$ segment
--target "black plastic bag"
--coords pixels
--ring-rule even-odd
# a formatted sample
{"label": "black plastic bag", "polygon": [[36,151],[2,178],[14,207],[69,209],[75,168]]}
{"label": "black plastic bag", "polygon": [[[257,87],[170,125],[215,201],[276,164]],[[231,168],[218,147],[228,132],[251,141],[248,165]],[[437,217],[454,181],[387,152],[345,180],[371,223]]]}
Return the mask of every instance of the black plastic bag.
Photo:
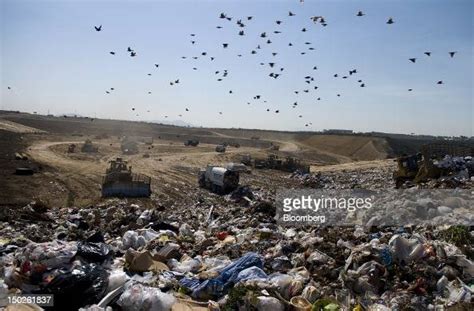
{"label": "black plastic bag", "polygon": [[113,252],[110,246],[104,243],[84,242],[79,242],[78,245],[77,255],[86,260],[92,262],[100,263],[113,256]]}
{"label": "black plastic bag", "polygon": [[81,307],[99,302],[106,292],[108,284],[108,274],[104,268],[95,264],[88,264],[83,266],[77,267],[70,271],[66,271],[56,276],[41,292],[41,294],[54,294],[54,310],[76,310]]}

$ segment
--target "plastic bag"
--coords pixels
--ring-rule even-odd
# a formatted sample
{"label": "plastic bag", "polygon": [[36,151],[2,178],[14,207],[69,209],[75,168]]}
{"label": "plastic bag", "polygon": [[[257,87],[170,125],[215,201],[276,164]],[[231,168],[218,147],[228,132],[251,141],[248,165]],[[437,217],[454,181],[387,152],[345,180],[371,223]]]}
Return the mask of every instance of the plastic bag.
{"label": "plastic bag", "polygon": [[175,298],[171,295],[162,292],[157,288],[144,286],[140,284],[136,283],[131,283],[126,286],[124,291],[117,302],[117,304],[121,307],[123,311],[134,311],[138,310],[143,311],[164,311],[171,310],[172,305],[175,303]]}
{"label": "plastic bag", "polygon": [[255,307],[256,307],[258,311],[284,311],[285,308],[282,302],[280,302],[277,298],[264,296],[260,296],[256,298],[257,300]]}
{"label": "plastic bag", "polygon": [[111,258],[113,256],[113,252],[110,246],[104,243],[88,242],[78,242],[78,248],[77,255],[91,262],[95,262],[99,263]]}
{"label": "plastic bag", "polygon": [[68,310],[75,309],[98,302],[104,295],[108,285],[108,273],[100,266],[93,264],[90,264],[76,267],[70,271],[64,271],[49,282],[41,292],[42,294],[54,294],[54,308],[58,310]]}
{"label": "plastic bag", "polygon": [[252,280],[266,280],[268,277],[266,273],[261,269],[258,267],[253,266],[253,267],[248,268],[243,270],[237,275],[236,282]]}

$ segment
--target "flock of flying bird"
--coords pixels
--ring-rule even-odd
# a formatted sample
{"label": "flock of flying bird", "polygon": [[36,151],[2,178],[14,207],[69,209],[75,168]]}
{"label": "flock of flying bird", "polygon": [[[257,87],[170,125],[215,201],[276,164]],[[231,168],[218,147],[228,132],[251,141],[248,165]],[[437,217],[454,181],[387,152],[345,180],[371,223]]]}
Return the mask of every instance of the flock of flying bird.
{"label": "flock of flying bird", "polygon": [[[260,62],[260,66],[268,66],[271,71],[267,76],[273,79],[278,79],[283,73],[286,68],[278,66],[276,61],[273,60],[266,63]],[[306,75],[303,80],[306,86],[301,90],[293,90],[295,95],[312,92],[317,90],[318,86],[313,84],[315,80],[312,75]],[[263,46],[268,46],[272,43],[270,36],[267,32],[260,32],[259,37],[264,40],[248,53],[252,55],[259,53],[258,51],[263,49]],[[246,36],[245,28],[247,23],[251,23],[254,18],[253,16],[248,16],[236,20],[236,24],[238,28],[238,36]],[[333,74],[333,78],[338,78],[347,79],[358,74],[358,69],[354,68],[347,69],[347,74],[341,74],[337,73]],[[318,24],[323,27],[329,26],[324,16],[312,16],[310,18],[313,23]],[[216,70],[214,73],[218,82],[222,81],[228,76],[229,72],[226,68],[222,70]],[[196,60],[201,57],[209,57],[209,61],[214,61],[215,57],[210,55],[206,52],[201,52],[199,56],[192,56],[191,59]],[[303,44],[308,47],[307,51],[300,52],[301,56],[315,50],[311,42],[307,41]],[[222,13],[217,17],[224,22],[231,22],[234,18],[229,16],[225,13]],[[126,50],[130,57],[137,57],[137,52],[129,46]],[[261,94],[252,96],[254,101],[262,101],[265,105],[266,101]],[[197,44],[196,33],[190,33],[191,38],[190,43],[193,45]],[[170,87],[181,83],[179,78],[169,81]],[[357,79],[358,86],[362,88],[366,87],[365,81]],[[394,19],[391,17],[387,19],[386,24],[391,25],[395,23]],[[222,49],[227,49],[231,45],[227,42],[221,43]],[[355,16],[360,17],[367,16],[363,11],[358,11]],[[297,15],[289,10],[287,17],[292,19]],[[102,31],[102,25],[93,27],[97,33]],[[280,35],[282,32],[281,28],[273,31],[273,35]],[[284,20],[275,20],[277,27],[283,24]],[[433,52],[427,50],[424,55],[429,58]],[[409,62],[416,63],[417,57],[409,58]],[[114,89],[113,87],[105,91],[106,94],[111,94]],[[293,108],[298,108],[298,102],[296,101],[290,106]],[[452,59],[457,52],[452,50],[449,55]],[[272,57],[277,57],[278,52],[271,52]],[[116,55],[116,51],[109,51],[110,56]],[[300,32],[306,32],[309,30],[303,27]],[[160,65],[155,63],[153,68],[158,69]],[[305,127],[312,125],[312,122],[306,122]],[[444,84],[443,80],[439,80],[436,84]],[[291,41],[288,44],[289,47],[295,46]],[[280,113],[280,109],[275,109],[274,113]],[[316,96],[316,100],[320,101],[322,97]],[[220,29],[225,28],[220,25],[215,28]],[[180,56],[184,61],[188,56]],[[317,70],[318,66],[313,66],[312,70]],[[271,112],[271,108],[266,108],[266,112]],[[132,106],[131,110],[136,112],[136,108]],[[189,112],[190,108],[185,108],[185,112]],[[303,119],[303,115],[299,114],[298,117]],[[237,57],[242,57],[242,54],[237,54]],[[233,94],[232,89],[227,92]],[[341,97],[340,92],[335,95]],[[153,73],[147,73],[149,77]],[[411,87],[408,91],[414,91]],[[222,110],[218,114],[223,115]],[[191,69],[197,70],[196,66]],[[247,105],[252,104],[247,101]],[[12,88],[8,86],[9,91]],[[150,90],[147,94],[151,94]],[[182,117],[181,113],[178,117]],[[166,114],[165,118],[169,118]]]}

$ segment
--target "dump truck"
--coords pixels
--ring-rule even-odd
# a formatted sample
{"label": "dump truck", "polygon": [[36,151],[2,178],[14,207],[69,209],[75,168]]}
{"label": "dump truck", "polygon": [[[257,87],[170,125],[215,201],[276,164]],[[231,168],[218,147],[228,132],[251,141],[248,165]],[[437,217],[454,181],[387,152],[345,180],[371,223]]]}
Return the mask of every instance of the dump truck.
{"label": "dump truck", "polygon": [[240,177],[239,172],[229,170],[223,167],[208,165],[205,169],[201,169],[198,176],[198,182],[200,187],[208,189],[216,193],[223,194],[228,193],[238,188],[239,184],[239,179]]}
{"label": "dump truck", "polygon": [[422,146],[421,152],[415,155],[404,155],[395,159],[398,168],[393,174],[396,188],[400,188],[405,182],[410,181],[417,183],[423,182],[432,179],[438,178],[449,173],[435,166],[433,160],[438,160],[447,155],[454,156],[474,156],[474,147],[453,142],[437,142]]}
{"label": "dump truck", "polygon": [[224,145],[217,145],[215,149],[216,152],[223,153],[226,151],[226,146]]}
{"label": "dump truck", "polygon": [[102,197],[150,197],[151,193],[151,178],[145,175],[141,174],[132,173],[132,167],[127,165],[127,161],[125,161],[121,158],[116,158],[116,160],[109,161],[110,165],[107,169],[102,181]]}
{"label": "dump truck", "polygon": [[199,141],[197,140],[188,140],[184,142],[184,145],[187,146],[192,146],[194,147],[199,145]]}
{"label": "dump truck", "polygon": [[97,153],[98,151],[98,147],[93,145],[91,140],[89,139],[87,139],[84,143],[81,149],[81,152],[86,153]]}

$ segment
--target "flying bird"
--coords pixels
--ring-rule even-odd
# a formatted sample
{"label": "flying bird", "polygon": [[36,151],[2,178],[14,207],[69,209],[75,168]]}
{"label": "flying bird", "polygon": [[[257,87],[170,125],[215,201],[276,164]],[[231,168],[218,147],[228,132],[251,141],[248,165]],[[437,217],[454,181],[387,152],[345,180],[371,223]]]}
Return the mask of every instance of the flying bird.
{"label": "flying bird", "polygon": [[390,17],[386,23],[389,24],[393,24],[394,22],[392,17]]}
{"label": "flying bird", "polygon": [[416,62],[416,58],[409,58],[409,60],[413,63],[415,63]]}
{"label": "flying bird", "polygon": [[128,46],[127,51],[128,52],[132,52],[133,51],[130,46],[129,48]]}
{"label": "flying bird", "polygon": [[102,25],[98,26],[99,27],[95,26],[94,25],[95,30],[99,32],[100,31],[102,30]]}
{"label": "flying bird", "polygon": [[157,69],[159,66],[159,64],[154,64]]}
{"label": "flying bird", "polygon": [[430,56],[431,56],[431,52],[424,52],[425,55]]}
{"label": "flying bird", "polygon": [[365,15],[362,11],[358,11],[357,15],[356,16],[360,17]]}
{"label": "flying bird", "polygon": [[451,57],[452,59],[454,56],[457,52],[455,51],[451,51],[453,52],[449,52],[449,54]]}
{"label": "flying bird", "polygon": [[109,52],[111,55],[115,55],[115,52],[111,51]]}
{"label": "flying bird", "polygon": [[278,20],[277,19],[276,24],[280,25],[282,22],[283,21]]}
{"label": "flying bird", "polygon": [[443,81],[441,80],[436,83],[439,85],[443,84]]}
{"label": "flying bird", "polygon": [[228,43],[223,43],[223,48],[227,48],[228,47]]}
{"label": "flying bird", "polygon": [[136,52],[132,51],[130,54],[131,57],[135,57],[136,56]]}
{"label": "flying bird", "polygon": [[287,15],[291,16],[295,16],[295,14],[290,11],[289,10],[289,14]]}

